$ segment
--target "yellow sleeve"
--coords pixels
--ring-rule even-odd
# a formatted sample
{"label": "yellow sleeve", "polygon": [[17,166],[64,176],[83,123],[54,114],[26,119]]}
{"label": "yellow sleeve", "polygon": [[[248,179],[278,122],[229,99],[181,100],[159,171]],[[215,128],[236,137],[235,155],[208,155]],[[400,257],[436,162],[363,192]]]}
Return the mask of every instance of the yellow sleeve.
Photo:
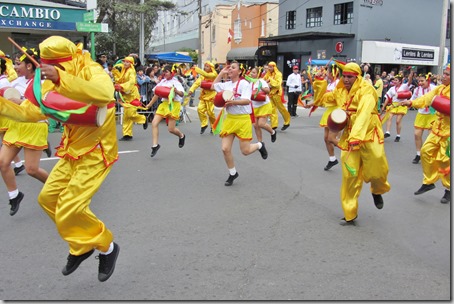
{"label": "yellow sleeve", "polygon": [[278,73],[275,73],[274,77],[269,78],[270,82],[269,81],[269,86],[272,88],[281,88],[282,80],[282,74]]}
{"label": "yellow sleeve", "polygon": [[209,80],[214,80],[217,76],[217,72],[215,71],[209,72],[209,73],[204,71],[204,70],[197,67],[195,67],[195,71],[200,75],[201,75]]}
{"label": "yellow sleeve", "polygon": [[417,98],[412,101],[412,107],[417,108],[424,108],[430,106],[434,97],[440,94],[440,93],[443,89],[445,86],[443,85],[439,85],[441,86],[438,86],[434,89],[424,95]]}
{"label": "yellow sleeve", "polygon": [[[57,68],[59,74],[60,80],[58,84],[52,86],[58,93],[72,99],[82,102],[100,107],[104,106],[113,101],[114,91],[114,86],[109,76],[98,63],[94,63],[85,67],[78,76],[71,75],[64,71]],[[46,80],[43,84],[43,93],[45,93],[45,83],[50,81]]]}
{"label": "yellow sleeve", "polygon": [[203,77],[198,77],[197,79],[190,88],[189,90],[190,92],[194,92],[199,86],[200,88],[201,83],[203,79]]}
{"label": "yellow sleeve", "polygon": [[368,127],[371,121],[371,116],[376,108],[376,99],[375,95],[368,90],[376,90],[372,87],[371,87],[364,90],[364,93],[360,91],[358,106],[356,114],[356,118],[354,123],[350,132],[349,138],[347,140],[349,143],[358,141],[360,142],[364,140],[368,130]]}
{"label": "yellow sleeve", "polygon": [[43,120],[48,118],[40,112],[39,107],[35,105],[28,100],[25,100],[19,105],[11,101],[0,96],[0,115],[2,115],[13,120],[24,122],[37,122]]}

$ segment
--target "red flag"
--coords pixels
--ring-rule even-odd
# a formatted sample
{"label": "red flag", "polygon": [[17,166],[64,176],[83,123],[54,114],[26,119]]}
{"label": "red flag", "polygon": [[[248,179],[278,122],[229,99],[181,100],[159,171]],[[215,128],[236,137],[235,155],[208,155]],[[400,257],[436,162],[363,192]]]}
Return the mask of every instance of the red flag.
{"label": "red flag", "polygon": [[229,29],[228,35],[228,39],[227,43],[230,43],[232,40],[234,33],[232,29]]}

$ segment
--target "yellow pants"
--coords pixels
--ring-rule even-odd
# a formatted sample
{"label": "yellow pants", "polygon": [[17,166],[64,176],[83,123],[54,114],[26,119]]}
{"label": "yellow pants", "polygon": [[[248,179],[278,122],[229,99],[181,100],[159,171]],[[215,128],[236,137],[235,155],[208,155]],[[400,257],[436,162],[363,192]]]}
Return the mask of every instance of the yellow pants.
{"label": "yellow pants", "polygon": [[281,96],[277,94],[276,95],[270,96],[270,99],[273,107],[273,111],[270,119],[272,128],[277,128],[278,126],[278,115],[277,111],[279,110],[279,111],[282,116],[284,120],[284,124],[286,125],[290,124],[290,115],[288,111],[285,107],[281,100]]}
{"label": "yellow pants", "polygon": [[434,183],[441,178],[442,183],[445,188],[450,189],[450,174],[441,174],[438,169],[446,170],[450,165],[450,158],[446,154],[446,149],[448,145],[447,137],[441,137],[431,132],[428,136],[421,149],[421,161],[424,178],[423,179],[423,184],[430,184]]}
{"label": "yellow pants", "polygon": [[[377,137],[375,141],[362,143],[359,151],[351,151],[346,162],[348,166],[356,171],[356,175],[351,174],[344,163],[348,153],[347,151],[341,151],[342,171],[341,200],[342,207],[344,212],[345,220],[350,221],[357,217],[358,203],[358,199],[362,189],[363,182],[371,183],[370,191],[374,194],[384,194],[390,190],[390,185],[387,180],[388,170],[388,165],[383,144],[379,144]],[[373,202],[372,196],[369,201]]]}
{"label": "yellow pants", "polygon": [[137,108],[133,107],[125,107],[124,110],[123,119],[123,123],[122,128],[123,136],[133,136],[133,125],[134,123],[143,124],[146,122],[146,118],[144,115],[137,113]]}
{"label": "yellow pants", "polygon": [[210,126],[211,124],[212,126],[216,119],[214,111],[214,103],[210,100],[200,99],[199,102],[197,110],[200,121],[201,128],[202,127],[204,127],[208,125],[208,118],[210,121]]}
{"label": "yellow pants", "polygon": [[106,167],[102,156],[101,148],[98,148],[77,160],[71,159],[60,159],[54,167],[38,197],[39,204],[55,223],[60,236],[69,244],[70,253],[74,255],[81,255],[95,248],[104,252],[108,250],[113,238],[111,231],[106,228],[103,222],[98,219],[92,212],[89,207],[92,198],[99,188],[111,169],[111,166]]}

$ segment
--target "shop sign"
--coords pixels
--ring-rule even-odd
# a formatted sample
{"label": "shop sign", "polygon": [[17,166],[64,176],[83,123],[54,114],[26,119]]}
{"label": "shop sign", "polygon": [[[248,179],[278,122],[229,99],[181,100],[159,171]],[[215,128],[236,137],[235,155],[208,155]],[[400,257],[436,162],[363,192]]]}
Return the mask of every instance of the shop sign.
{"label": "shop sign", "polygon": [[402,59],[411,60],[432,61],[434,61],[435,56],[435,52],[432,50],[411,49],[409,48],[402,48]]}

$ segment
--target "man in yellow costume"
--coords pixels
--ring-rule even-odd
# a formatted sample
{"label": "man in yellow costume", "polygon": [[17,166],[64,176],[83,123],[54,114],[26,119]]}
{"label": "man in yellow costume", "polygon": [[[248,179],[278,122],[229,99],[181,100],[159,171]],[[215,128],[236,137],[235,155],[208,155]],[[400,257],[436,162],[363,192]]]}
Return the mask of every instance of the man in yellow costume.
{"label": "man in yellow costume", "polygon": [[423,185],[413,194],[419,195],[435,188],[434,183],[440,179],[445,188],[445,193],[441,200],[441,203],[450,203],[451,199],[450,194],[450,158],[447,154],[447,150],[450,149],[450,115],[450,65],[448,65],[443,72],[442,80],[442,84],[436,87],[432,90],[424,95],[412,101],[404,101],[400,103],[401,105],[418,108],[418,109],[432,106],[434,97],[446,99],[447,110],[445,114],[437,110],[435,120],[432,126],[431,132],[428,136],[421,149],[421,161],[423,173]]}
{"label": "man in yellow costume", "polygon": [[[115,111],[113,96],[114,87],[108,75],[101,66],[92,60],[88,52],[82,52],[82,47],[60,36],[51,36],[40,43],[41,67],[41,74],[44,81],[42,85],[42,96],[52,91],[74,100],[100,107],[108,106],[104,124],[100,127],[66,124],[56,155],[61,158],[54,167],[38,197],[39,204],[55,223],[59,234],[69,244],[69,255],[65,266],[61,272],[66,276],[75,271],[81,263],[91,255],[95,249],[100,251],[99,258],[98,281],[106,281],[113,273],[120,248],[113,240],[113,234],[95,215],[89,208],[91,200],[110,171],[112,164],[118,160],[118,147],[116,134]],[[26,98],[20,106],[0,97],[0,114],[22,121],[37,121],[43,119],[40,109]]]}
{"label": "man in yellow costume", "polygon": [[278,109],[284,120],[284,124],[281,130],[286,130],[290,125],[290,115],[282,102],[281,95],[283,94],[282,85],[282,73],[278,69],[275,62],[272,61],[268,63],[268,69],[263,79],[267,82],[270,87],[270,91],[269,95],[271,102],[273,106],[273,113],[270,118],[271,122],[271,127],[275,130],[278,126],[278,115],[277,113]]}
{"label": "man in yellow costume", "polygon": [[12,82],[14,80],[18,78],[18,76],[14,68],[14,65],[11,59],[6,56],[4,52],[0,50],[0,58],[2,58],[6,60],[6,64],[8,79],[8,81]]}
{"label": "man in yellow costume", "polygon": [[354,224],[354,220],[357,218],[358,200],[364,182],[371,183],[371,191],[375,206],[379,209],[383,209],[383,200],[382,195],[390,190],[390,185],[387,180],[388,170],[388,164],[384,147],[384,136],[377,106],[378,97],[375,88],[361,78],[361,70],[359,65],[353,62],[346,64],[336,62],[342,71],[342,79],[332,92],[326,92],[327,84],[326,80],[317,76],[314,82],[314,101],[323,98],[325,104],[335,104],[347,113],[348,120],[337,146],[341,149],[341,160],[344,165],[342,169],[341,202],[344,213],[343,224]]}
{"label": "man in yellow costume", "polygon": [[137,75],[134,66],[134,57],[127,57],[123,59],[123,65],[120,73],[113,73],[115,84],[115,90],[121,94],[124,111],[123,116],[122,128],[123,136],[120,140],[123,141],[129,141],[133,139],[133,123],[142,124],[144,129],[147,129],[148,125],[148,121],[144,115],[137,113],[137,108],[140,104],[140,94],[137,85]]}
{"label": "man in yellow costume", "polygon": [[[204,133],[208,126],[208,118],[212,126],[216,119],[214,111],[214,105],[213,100],[216,94],[216,91],[210,89],[206,89],[202,86],[197,110],[200,121],[201,127],[200,135]],[[195,90],[202,85],[202,82],[210,81],[211,82],[215,79],[218,74],[215,69],[214,65],[209,61],[204,62],[204,68],[203,70],[197,67],[194,68],[197,73],[201,75],[194,83],[189,90],[189,95],[192,95]]]}

